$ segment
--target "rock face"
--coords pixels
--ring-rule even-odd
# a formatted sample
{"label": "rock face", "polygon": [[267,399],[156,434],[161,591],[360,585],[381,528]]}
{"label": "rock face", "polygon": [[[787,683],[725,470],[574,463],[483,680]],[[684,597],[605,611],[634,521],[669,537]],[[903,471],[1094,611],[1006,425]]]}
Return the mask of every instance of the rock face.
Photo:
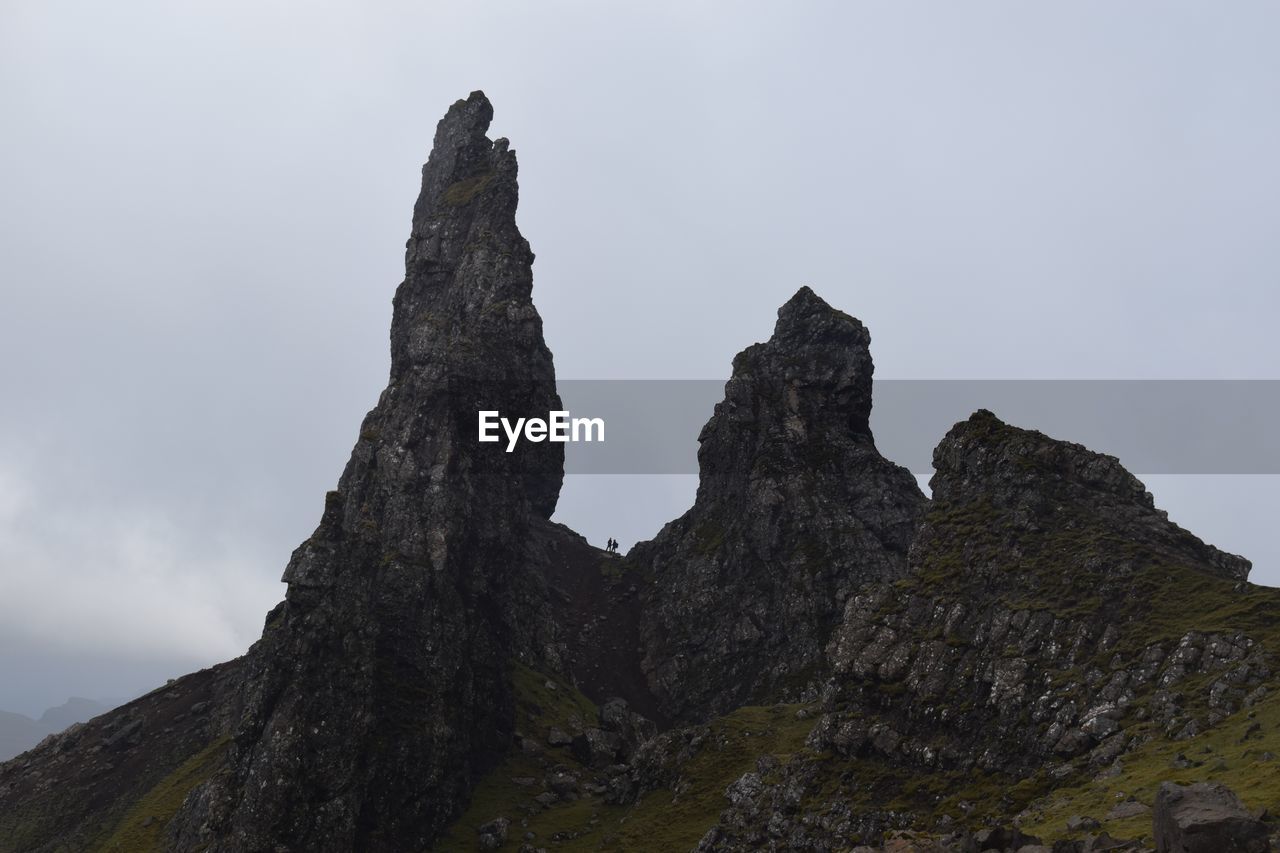
{"label": "rock face", "polygon": [[1105,519],[1112,530],[1151,547],[1178,553],[1181,558],[1193,561],[1199,569],[1233,580],[1245,580],[1251,568],[1249,560],[1217,550],[1169,521],[1166,513],[1155,508],[1150,492],[1113,457],[1091,451],[1076,443],[1052,439],[1036,431],[1009,427],[988,411],[981,410],[951,430],[934,452],[935,475],[930,483],[935,503],[946,506],[973,505],[980,502],[1009,517],[1010,522],[1032,531],[1069,531],[1082,527],[1084,513],[1095,519]]}
{"label": "rock face", "polygon": [[[1249,564],[1204,544],[1153,510],[1149,494],[1113,458],[1005,424],[986,411],[955,426],[935,451],[934,497],[911,547],[909,572],[895,583],[866,583],[850,597],[827,649],[832,675],[819,692],[821,713],[806,741],[809,750],[772,769],[768,785],[734,784],[721,820],[702,842],[702,850],[837,849],[844,833],[869,837],[917,822],[907,811],[850,811],[849,802],[865,796],[856,772],[844,771],[834,788],[828,756],[838,762],[866,762],[868,776],[893,771],[965,780],[996,772],[1012,780],[1038,778],[1057,784],[1098,774],[1150,736],[1130,736],[1129,725],[1155,723],[1168,739],[1190,738],[1242,708],[1250,692],[1272,677],[1274,662],[1260,644],[1244,632],[1194,630],[1209,625],[1202,612],[1251,606],[1237,586]],[[1250,626],[1262,633],[1271,617],[1260,615]]]}
{"label": "rock face", "polygon": [[1158,853],[1263,853],[1271,849],[1266,824],[1252,816],[1233,792],[1219,783],[1197,783],[1186,786],[1164,781],[1158,790],[1154,814],[1154,834]]}
{"label": "rock face", "polygon": [[[840,751],[868,751],[929,764],[1027,773],[1047,761],[1075,759],[1089,752],[1099,765],[1117,757],[1125,717],[1155,720],[1172,737],[1189,737],[1240,707],[1248,691],[1271,675],[1272,662],[1253,639],[1237,631],[1197,632],[1197,618],[1172,592],[1180,584],[1209,587],[1219,602],[1235,598],[1232,582],[1247,574],[1248,562],[1220,552],[1173,524],[1152,506],[1150,494],[1115,459],[1002,422],[985,410],[956,426],[935,450],[934,499],[912,548],[909,584],[867,586],[850,600],[828,650],[837,677],[829,691],[846,696],[855,715],[878,703],[887,685],[903,687],[908,701],[890,703],[879,723],[842,724],[840,714],[826,720],[814,736],[821,745],[842,731],[853,740]],[[1188,677],[1215,674],[1204,697],[1209,713],[1198,718],[1188,708],[1195,703],[1172,688]],[[950,744],[939,740],[939,730],[956,732]],[[1064,681],[1057,673],[1079,672]]]}
{"label": "rock face", "polygon": [[695,505],[650,542],[638,544],[628,556],[653,574],[656,584],[643,606],[643,667],[667,717],[688,720],[704,718],[770,695],[785,686],[800,687],[824,670],[823,649],[847,599],[866,584],[905,575],[907,550],[926,502],[910,472],[885,460],[876,450],[870,428],[872,366],[868,332],[860,322],[834,309],[805,287],[780,309],[773,337],[738,354],[723,399],[699,436],[700,481]]}
{"label": "rock face", "polygon": [[543,342],[540,319],[530,300],[532,252],[516,227],[516,160],[506,141],[486,138],[493,108],[479,92],[455,104],[439,124],[423,177],[406,254],[406,277],[395,295],[390,383],[362,425],[359,439],[336,490],[328,494],[320,526],[295,552],[284,573],[288,597],[269,617],[262,640],[249,653],[245,712],[235,731],[228,771],[196,792],[174,824],[177,847],[209,845],[209,849],[422,850],[462,803],[475,780],[509,744],[514,723],[507,661],[541,654],[537,579],[520,565],[531,524],[553,512],[562,476],[562,445],[526,442],[514,453],[475,441],[477,410],[492,409],[529,417],[558,407],[551,356]]}

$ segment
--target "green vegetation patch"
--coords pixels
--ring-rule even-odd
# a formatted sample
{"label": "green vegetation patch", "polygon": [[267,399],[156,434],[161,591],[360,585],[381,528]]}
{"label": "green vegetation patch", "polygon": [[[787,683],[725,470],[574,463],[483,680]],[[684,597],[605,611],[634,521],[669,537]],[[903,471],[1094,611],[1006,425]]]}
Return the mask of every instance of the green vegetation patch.
{"label": "green vegetation patch", "polygon": [[712,722],[706,742],[690,762],[682,768],[677,794],[665,789],[648,792],[640,802],[617,814],[614,825],[606,835],[606,849],[622,851],[691,850],[718,819],[721,812],[729,805],[724,790],[745,773],[755,768],[757,759],[763,755],[772,755],[784,763],[801,750],[814,719],[797,719],[799,705],[746,706]]}
{"label": "green vegetation patch", "polygon": [[598,714],[596,706],[572,686],[517,663],[512,673],[517,705],[517,729],[540,745],[540,751],[531,753],[514,746],[499,766],[480,782],[465,813],[438,840],[434,849],[442,851],[469,851],[478,849],[478,828],[499,816],[510,820],[507,840],[500,850],[517,851],[530,831],[533,846],[563,851],[638,851],[691,849],[717,819],[728,803],[723,794],[727,786],[753,767],[760,755],[771,754],[784,761],[801,749],[813,719],[796,719],[797,705],[743,708],[710,724],[710,732],[695,756],[680,769],[679,793],[664,789],[649,792],[635,805],[608,805],[602,796],[582,789],[579,799],[543,807],[533,799],[545,791],[543,780],[557,770],[575,774],[584,785],[606,774],[582,766],[567,747],[549,747],[545,740],[552,725],[570,733],[574,722],[593,726]]}
{"label": "green vegetation patch", "polygon": [[470,202],[484,190],[490,183],[495,175],[491,172],[456,182],[448,187],[441,196],[448,205],[461,206]]}
{"label": "green vegetation patch", "polygon": [[1274,813],[1280,812],[1280,694],[1272,694],[1251,709],[1236,713],[1218,726],[1194,738],[1173,742],[1160,737],[1156,731],[1137,726],[1126,731],[1134,735],[1156,735],[1155,739],[1120,758],[1121,770],[1118,775],[1056,790],[1033,803],[1024,819],[1023,828],[1048,840],[1070,837],[1064,824],[1073,814],[1094,817],[1113,837],[1151,840],[1152,820],[1149,813],[1123,819],[1107,819],[1110,809],[1133,798],[1151,808],[1160,782],[1171,781],[1181,784],[1203,781],[1221,782],[1237,793],[1249,808],[1265,808]]}
{"label": "green vegetation patch", "polygon": [[[515,851],[522,845],[526,831],[535,833],[535,846],[593,850],[602,838],[600,814],[604,806],[602,798],[588,795],[544,809],[534,798],[546,790],[542,782],[557,766],[585,781],[589,771],[578,762],[568,748],[552,748],[545,743],[551,726],[566,731],[596,724],[599,708],[580,692],[559,678],[549,677],[521,663],[513,662],[511,675],[516,699],[516,730],[541,746],[541,752],[529,753],[514,745],[502,762],[478,784],[466,811],[438,840],[433,849],[443,851],[469,851],[478,849],[478,828],[500,816],[511,821],[506,844],[499,849]],[[568,847],[551,843],[553,838],[572,839],[574,844]]]}
{"label": "green vegetation patch", "polygon": [[190,791],[209,778],[217,768],[230,740],[225,737],[212,743],[194,755],[149,790],[127,813],[112,833],[99,847],[99,851],[120,851],[124,853],[141,853],[166,850],[163,831],[179,809]]}

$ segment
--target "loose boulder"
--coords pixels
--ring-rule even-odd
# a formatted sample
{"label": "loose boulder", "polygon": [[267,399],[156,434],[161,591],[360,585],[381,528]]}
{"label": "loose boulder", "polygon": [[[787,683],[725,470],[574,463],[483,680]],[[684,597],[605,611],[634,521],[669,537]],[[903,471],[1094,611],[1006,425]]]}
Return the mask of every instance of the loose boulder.
{"label": "loose boulder", "polygon": [[1252,816],[1235,794],[1221,783],[1196,783],[1185,787],[1167,781],[1161,784],[1154,807],[1154,835],[1158,853],[1264,853],[1271,849],[1266,824]]}

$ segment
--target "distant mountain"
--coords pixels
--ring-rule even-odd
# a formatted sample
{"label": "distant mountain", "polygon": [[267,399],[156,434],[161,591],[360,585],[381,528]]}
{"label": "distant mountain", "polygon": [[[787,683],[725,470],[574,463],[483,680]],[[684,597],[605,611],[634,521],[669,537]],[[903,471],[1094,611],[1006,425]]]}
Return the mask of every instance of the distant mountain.
{"label": "distant mountain", "polygon": [[6,760],[23,752],[34,746],[50,732],[44,724],[23,715],[0,710],[0,760]]}
{"label": "distant mountain", "polygon": [[85,722],[112,709],[113,705],[79,697],[72,697],[59,706],[45,710],[38,720],[14,712],[0,711],[0,761],[4,761],[32,748],[47,736],[59,732],[76,723]]}
{"label": "distant mountain", "polygon": [[120,703],[112,702],[108,704],[81,697],[72,697],[61,705],[45,710],[38,721],[50,727],[54,731],[59,731],[73,724],[86,721],[113,708]]}

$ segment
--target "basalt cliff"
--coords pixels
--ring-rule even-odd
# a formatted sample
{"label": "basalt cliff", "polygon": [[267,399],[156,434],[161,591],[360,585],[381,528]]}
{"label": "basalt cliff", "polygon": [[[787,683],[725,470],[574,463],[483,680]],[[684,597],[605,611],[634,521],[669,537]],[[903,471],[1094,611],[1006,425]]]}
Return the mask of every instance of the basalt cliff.
{"label": "basalt cliff", "polygon": [[477,410],[534,416],[559,407],[553,364],[531,296],[533,252],[516,227],[517,161],[506,140],[487,138],[493,107],[478,92],[454,104],[439,124],[413,215],[404,276],[393,301],[390,378],[311,534],[284,568],[287,592],[244,657],[176,680],[0,765],[0,851],[305,851],[548,850],[699,851],[1268,850],[1273,829],[1266,811],[1280,808],[1280,592],[1248,583],[1249,562],[1217,550],[1171,522],[1120,461],[977,412],[940,439],[928,498],[910,473],[879,454],[870,427],[873,364],[867,328],[804,287],[781,308],[772,338],[737,355],[723,398],[699,437],[700,483],[693,508],[623,556],[608,554],[552,520],[563,476],[561,444],[522,442],[513,452],[474,440]]}

